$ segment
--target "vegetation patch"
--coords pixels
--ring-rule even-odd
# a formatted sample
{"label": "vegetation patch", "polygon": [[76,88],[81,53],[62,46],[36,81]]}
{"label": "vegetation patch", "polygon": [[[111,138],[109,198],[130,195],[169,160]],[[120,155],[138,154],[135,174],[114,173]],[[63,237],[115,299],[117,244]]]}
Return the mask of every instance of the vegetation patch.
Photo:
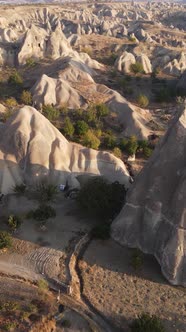
{"label": "vegetation patch", "polygon": [[146,313],[142,313],[137,319],[135,319],[131,325],[131,332],[165,332],[165,329],[160,319],[154,315],[152,316]]}

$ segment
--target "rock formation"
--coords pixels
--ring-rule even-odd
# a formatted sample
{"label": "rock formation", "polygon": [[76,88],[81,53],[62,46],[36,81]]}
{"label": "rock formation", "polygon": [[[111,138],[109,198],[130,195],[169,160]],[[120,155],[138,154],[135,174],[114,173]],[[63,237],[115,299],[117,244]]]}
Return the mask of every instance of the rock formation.
{"label": "rock formation", "polygon": [[68,142],[64,137],[46,118],[32,107],[25,106],[14,114],[5,124],[0,127],[1,140],[0,145],[0,191],[3,193],[11,192],[15,184],[25,182],[33,186],[33,184],[44,177],[49,177],[51,181],[57,184],[66,183],[66,181],[74,187],[78,187],[79,183],[77,179],[77,175],[101,175],[112,181],[118,181],[125,184],[128,188],[130,177],[123,162],[111,154],[106,152],[100,152],[92,149],[86,148],[78,144]]}
{"label": "rock formation", "polygon": [[156,257],[160,264],[164,275],[172,284],[186,286],[186,215],[185,211],[186,189],[185,155],[186,141],[186,107],[178,113],[164,137],[158,146],[147,164],[137,178],[128,194],[126,203],[121,212],[112,225],[112,237],[121,244],[139,248],[146,253],[152,254]]}

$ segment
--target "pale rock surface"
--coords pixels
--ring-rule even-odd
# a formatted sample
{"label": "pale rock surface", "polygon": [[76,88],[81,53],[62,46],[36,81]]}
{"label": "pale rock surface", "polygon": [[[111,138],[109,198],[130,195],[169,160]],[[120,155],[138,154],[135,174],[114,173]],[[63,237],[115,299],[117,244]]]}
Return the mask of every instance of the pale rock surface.
{"label": "pale rock surface", "polygon": [[123,162],[111,154],[107,152],[98,151],[84,147],[75,143],[69,143],[65,138],[45,117],[32,107],[26,106],[19,110],[1,127],[0,132],[1,137],[0,144],[0,191],[5,194],[12,191],[12,188],[18,183],[24,181],[32,186],[40,180],[46,177],[52,182],[58,184],[66,184],[67,180],[74,187],[78,187],[79,183],[77,179],[77,175],[101,175],[111,181],[118,181],[124,184],[128,187],[130,178],[129,174]]}
{"label": "pale rock surface", "polygon": [[130,73],[131,69],[130,71],[131,64],[134,64],[136,62],[135,57],[133,54],[126,51],[124,52],[116,59],[115,66],[119,71],[121,71],[125,73]]}
{"label": "pale rock surface", "polygon": [[179,77],[186,69],[186,54],[183,52],[182,52],[177,59],[175,59],[168,63],[163,70],[164,73],[175,76]]}
{"label": "pale rock surface", "polygon": [[136,61],[142,64],[143,66],[144,72],[147,74],[152,73],[152,66],[150,60],[147,55],[143,54],[141,54],[141,55],[137,57]]}
{"label": "pale rock surface", "polygon": [[146,253],[153,254],[159,262],[163,273],[168,280],[173,284],[186,286],[186,187],[185,155],[186,141],[186,106],[176,116],[167,132],[141,173],[137,177],[128,194],[126,203],[121,212],[112,225],[112,237],[121,244],[139,248]]}
{"label": "pale rock surface", "polygon": [[34,86],[31,91],[33,96],[33,102],[35,106],[39,109],[41,109],[43,104],[44,105],[55,105],[53,106],[60,105],[68,105],[68,107],[74,109],[79,108],[83,105],[84,101],[83,99],[78,93],[75,89],[73,89],[67,81],[61,78],[57,79],[46,76],[48,75],[43,74],[41,78],[38,80]]}

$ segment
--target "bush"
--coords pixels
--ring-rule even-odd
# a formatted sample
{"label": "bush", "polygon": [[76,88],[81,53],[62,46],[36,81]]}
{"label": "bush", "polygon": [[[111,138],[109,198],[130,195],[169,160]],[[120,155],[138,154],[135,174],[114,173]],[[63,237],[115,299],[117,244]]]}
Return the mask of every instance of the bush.
{"label": "bush", "polygon": [[91,130],[88,130],[86,134],[84,135],[83,140],[83,145],[84,145],[89,148],[96,149],[98,149],[100,145],[100,141],[94,134]]}
{"label": "bush", "polygon": [[106,116],[109,115],[110,111],[109,108],[104,104],[103,103],[95,105],[97,117],[99,121],[101,118]]}
{"label": "bush", "polygon": [[51,105],[44,105],[43,108],[43,113],[47,118],[50,121],[54,121],[58,119],[60,115],[60,114],[59,110],[55,108]]}
{"label": "bush", "polygon": [[130,71],[134,73],[135,74],[140,73],[144,73],[144,69],[142,64],[139,62],[135,62],[137,63],[131,64],[130,69]]}
{"label": "bush", "polygon": [[101,224],[96,226],[92,229],[91,234],[93,238],[98,239],[106,240],[106,239],[110,238],[110,224],[108,223],[104,223],[106,224]]}
{"label": "bush", "polygon": [[12,246],[12,238],[10,234],[5,231],[1,231],[0,234],[0,249],[9,248]]}
{"label": "bush", "polygon": [[126,193],[125,187],[117,182],[111,183],[111,184],[101,177],[97,177],[89,180],[81,189],[77,198],[78,201],[81,208],[86,211],[90,214],[105,220],[113,219],[120,211],[125,201],[125,197]]}
{"label": "bush", "polygon": [[136,270],[142,269],[141,268],[143,264],[143,253],[138,249],[134,249],[132,254],[131,261],[131,266]]}
{"label": "bush", "polygon": [[39,281],[38,279],[37,285],[39,289],[39,290],[44,291],[48,291],[49,288],[48,285],[47,281],[44,279],[40,279]]}
{"label": "bush", "polygon": [[89,129],[89,127],[87,123],[83,120],[78,120],[75,127],[76,133],[76,134],[80,136],[84,136],[87,132]]}
{"label": "bush", "polygon": [[10,215],[8,218],[7,223],[11,230],[13,231],[18,230],[16,229],[20,227],[22,222],[20,218],[14,215]]}
{"label": "bush", "polygon": [[44,181],[39,182],[36,186],[36,192],[38,195],[38,197],[41,202],[45,202],[54,201],[57,195],[58,191],[57,186],[46,182],[46,181],[42,180]]}
{"label": "bush", "polygon": [[24,194],[26,190],[26,185],[23,183],[19,184],[16,184],[13,189],[14,192],[20,194]]}
{"label": "bush", "polygon": [[18,104],[15,98],[13,97],[9,97],[11,98],[7,98],[5,101],[6,106],[12,108],[12,107],[16,107]]}
{"label": "bush", "polygon": [[18,86],[16,85],[21,85],[23,84],[23,80],[20,74],[15,70],[9,77],[8,82],[10,84],[14,85]]}
{"label": "bush", "polygon": [[113,150],[113,153],[116,157],[121,159],[122,158],[122,154],[121,150],[117,147],[116,146]]}
{"label": "bush", "polygon": [[32,96],[30,92],[25,90],[24,90],[21,95],[20,99],[23,104],[28,105],[32,105]]}
{"label": "bush", "polygon": [[126,146],[126,150],[129,155],[130,156],[134,155],[136,152],[138,147],[138,143],[136,138],[135,136],[131,136],[128,141]]}
{"label": "bush", "polygon": [[29,58],[27,59],[26,60],[26,66],[29,68],[34,67],[37,63],[33,58]]}
{"label": "bush", "polygon": [[107,149],[114,149],[116,147],[117,143],[116,138],[113,134],[112,132],[108,133],[105,133],[104,135],[103,142],[103,146]]}
{"label": "bush", "polygon": [[73,124],[70,119],[69,117],[66,117],[64,121],[63,130],[64,135],[70,138],[72,138],[73,135],[75,130]]}
{"label": "bush", "polygon": [[149,147],[145,147],[143,150],[143,153],[146,158],[148,158],[152,155],[153,151],[153,149]]}
{"label": "bush", "polygon": [[0,302],[0,310],[3,311],[15,311],[20,310],[20,305],[16,302],[12,301],[8,301],[6,302]]}
{"label": "bush", "polygon": [[137,98],[137,102],[140,107],[147,107],[149,103],[149,100],[147,96],[142,94],[140,94]]}
{"label": "bush", "polygon": [[135,319],[131,325],[131,331],[134,332],[165,332],[165,329],[160,319],[154,315],[152,316],[146,313],[142,313],[137,319]]}
{"label": "bush", "polygon": [[46,205],[40,205],[36,210],[32,211],[29,212],[27,216],[28,218],[32,218],[38,221],[42,221],[47,220],[47,219],[56,217],[56,213],[54,209],[50,206]]}

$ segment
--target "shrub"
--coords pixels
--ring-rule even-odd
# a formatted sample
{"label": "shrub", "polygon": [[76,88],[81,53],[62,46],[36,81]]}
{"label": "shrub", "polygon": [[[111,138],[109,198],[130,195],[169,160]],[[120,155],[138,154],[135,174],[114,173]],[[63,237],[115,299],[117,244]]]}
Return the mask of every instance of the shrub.
{"label": "shrub", "polygon": [[38,221],[42,221],[46,220],[50,218],[54,218],[56,216],[56,212],[55,212],[54,208],[50,207],[52,206],[44,205],[40,205],[36,210],[32,211],[29,212],[27,216],[28,218],[32,218]]}
{"label": "shrub", "polygon": [[149,147],[144,147],[143,152],[144,156],[147,158],[148,158],[152,155],[153,151],[153,149]]}
{"label": "shrub", "polygon": [[16,85],[21,85],[23,84],[23,80],[20,74],[15,70],[9,77],[8,82],[10,84],[14,85],[18,86]]}
{"label": "shrub", "polygon": [[84,136],[83,139],[83,145],[84,145],[89,148],[96,149],[98,149],[100,144],[100,141],[94,134],[91,130],[88,130]]}
{"label": "shrub", "polygon": [[39,289],[39,290],[44,291],[48,291],[49,288],[48,285],[47,281],[44,279],[40,279],[39,281],[38,279],[37,285]]}
{"label": "shrub", "polygon": [[137,98],[137,102],[140,107],[147,107],[149,103],[149,100],[147,96],[142,94],[140,94]]}
{"label": "shrub", "polygon": [[110,236],[110,224],[108,223],[104,223],[106,224],[101,224],[96,226],[92,229],[91,234],[93,238],[105,240],[109,238]]}
{"label": "shrub", "polygon": [[26,185],[23,183],[19,184],[16,184],[13,189],[14,192],[20,194],[24,194],[26,190]]}
{"label": "shrub", "polygon": [[37,63],[33,58],[30,58],[26,59],[26,66],[30,68],[30,67],[34,67]]}
{"label": "shrub", "polygon": [[136,270],[142,269],[141,268],[143,264],[143,253],[138,249],[134,249],[132,254],[131,261],[131,266]]}
{"label": "shrub", "polygon": [[135,74],[139,73],[143,73],[144,71],[143,65],[139,62],[135,62],[137,63],[131,64],[130,69],[130,71],[134,73]]}
{"label": "shrub", "polygon": [[32,96],[30,92],[25,90],[24,90],[21,95],[20,99],[23,104],[28,105],[32,105]]}
{"label": "shrub", "polygon": [[138,143],[136,138],[135,136],[131,136],[128,141],[126,146],[126,150],[127,152],[130,156],[136,153],[138,147]]}
{"label": "shrub", "polygon": [[8,218],[7,223],[11,230],[14,231],[18,228],[20,227],[22,222],[20,218],[14,215],[10,215]]}
{"label": "shrub", "polygon": [[104,104],[103,103],[95,105],[97,117],[99,121],[100,119],[100,118],[104,117],[108,115],[109,115],[110,111],[109,108]]}
{"label": "shrub", "polygon": [[92,49],[89,47],[83,47],[81,50],[81,52],[86,53],[91,57],[92,55]]}
{"label": "shrub", "polygon": [[6,302],[0,302],[0,310],[5,311],[15,311],[20,309],[20,305],[16,302],[12,301],[8,301]]}
{"label": "shrub", "polygon": [[16,99],[14,97],[9,97],[11,98],[7,98],[5,101],[6,106],[12,108],[12,107],[16,107],[18,105]]}
{"label": "shrub", "polygon": [[5,231],[1,231],[0,234],[0,249],[8,248],[12,246],[12,238],[10,234]]}
{"label": "shrub", "polygon": [[44,105],[43,108],[43,114],[47,117],[49,121],[54,121],[58,119],[60,115],[60,114],[59,110],[54,107],[51,105]]}
{"label": "shrub", "polygon": [[111,183],[111,184],[101,177],[97,177],[89,180],[81,189],[77,198],[78,201],[83,210],[87,211],[87,212],[105,220],[113,219],[120,211],[125,201],[125,196],[126,192],[125,187],[117,182]]}
{"label": "shrub", "polygon": [[91,106],[87,109],[88,110],[84,112],[84,120],[90,124],[95,125],[97,120],[97,116],[96,109],[92,106]]}
{"label": "shrub", "polygon": [[142,313],[137,319],[135,319],[131,325],[131,331],[134,332],[165,332],[165,329],[160,319],[154,315],[152,316],[146,313]]}
{"label": "shrub", "polygon": [[76,134],[80,136],[84,136],[87,132],[89,129],[89,127],[87,123],[83,120],[78,120],[75,127],[76,133]]}
{"label": "shrub", "polygon": [[108,149],[112,149],[116,147],[117,143],[116,138],[113,134],[112,132],[108,132],[104,134],[103,143],[104,147]]}
{"label": "shrub", "polygon": [[70,119],[69,117],[66,117],[64,121],[63,130],[64,135],[65,135],[70,138],[72,138],[73,135],[75,130],[73,124]]}
{"label": "shrub", "polygon": [[57,195],[58,191],[57,186],[46,182],[46,181],[42,180],[44,181],[39,182],[36,186],[36,192],[38,195],[38,197],[41,202],[45,202],[54,201]]}
{"label": "shrub", "polygon": [[113,153],[116,157],[121,159],[122,157],[122,153],[120,149],[121,148],[116,147],[113,149]]}

